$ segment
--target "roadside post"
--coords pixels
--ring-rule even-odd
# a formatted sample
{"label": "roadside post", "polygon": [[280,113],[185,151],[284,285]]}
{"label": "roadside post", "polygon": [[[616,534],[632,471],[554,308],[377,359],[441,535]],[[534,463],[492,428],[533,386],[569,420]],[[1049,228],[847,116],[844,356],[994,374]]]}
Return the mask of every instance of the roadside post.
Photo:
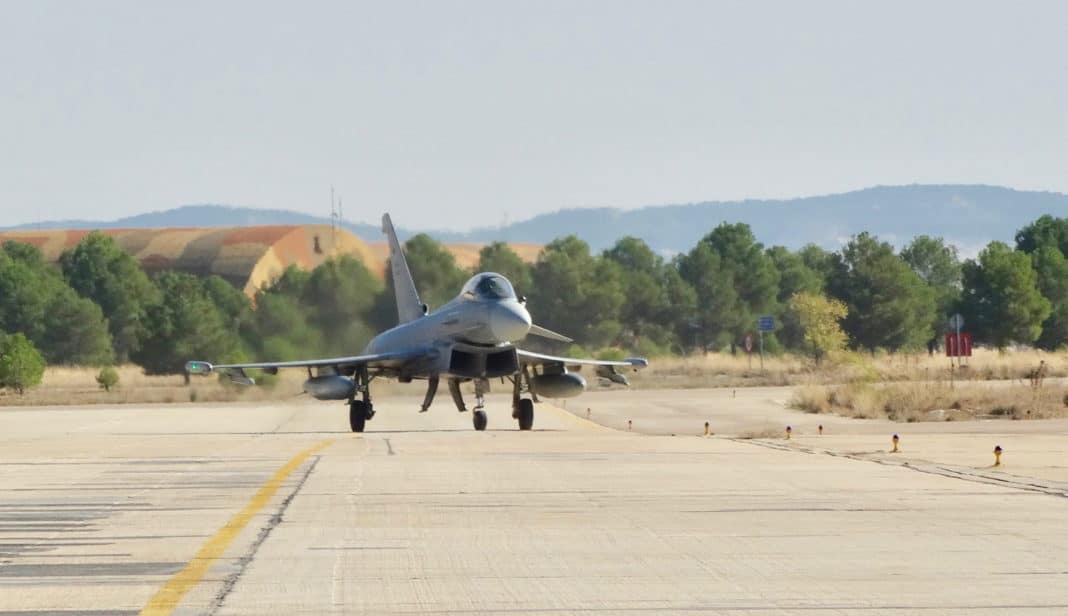
{"label": "roadside post", "polygon": [[[955,378],[955,371],[963,367],[963,357],[970,357],[972,353],[972,334],[961,331],[965,322],[963,316],[959,313],[954,313],[947,321],[948,328],[952,331],[945,334],[945,342],[946,356],[950,358],[950,379],[952,388]],[[953,357],[958,359],[955,367],[953,361]]]}
{"label": "roadside post", "polygon": [[[959,368],[962,364],[962,357],[965,355],[963,345],[962,333],[961,331],[965,323],[964,318],[960,313],[955,313],[948,318],[948,327],[951,333],[947,335],[946,346],[947,354],[950,358],[952,364],[952,358],[957,356],[957,365]],[[970,355],[970,345],[967,353]]]}
{"label": "roadside post", "polygon": [[747,354],[748,358],[748,369],[751,371],[752,365],[753,338],[751,333],[747,333],[744,339],[744,348]]}
{"label": "roadside post", "polygon": [[759,318],[758,323],[760,351],[760,360],[761,374],[764,375],[764,344],[763,335],[765,331],[770,332],[774,330],[774,318],[771,316],[763,316]]}

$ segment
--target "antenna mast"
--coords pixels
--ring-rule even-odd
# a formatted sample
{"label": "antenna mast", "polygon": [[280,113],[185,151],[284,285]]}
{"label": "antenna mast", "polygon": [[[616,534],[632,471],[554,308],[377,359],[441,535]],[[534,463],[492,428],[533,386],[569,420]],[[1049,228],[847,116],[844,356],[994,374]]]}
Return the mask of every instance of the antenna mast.
{"label": "antenna mast", "polygon": [[[337,213],[338,227],[343,227],[343,219],[342,200],[340,196],[338,196],[337,205]],[[335,240],[334,249],[336,257],[337,251],[337,245]]]}
{"label": "antenna mast", "polygon": [[335,194],[334,187],[331,183],[330,190],[330,202],[331,200],[330,208],[331,230],[331,251],[333,251],[336,244],[336,231],[338,215],[335,206]]}

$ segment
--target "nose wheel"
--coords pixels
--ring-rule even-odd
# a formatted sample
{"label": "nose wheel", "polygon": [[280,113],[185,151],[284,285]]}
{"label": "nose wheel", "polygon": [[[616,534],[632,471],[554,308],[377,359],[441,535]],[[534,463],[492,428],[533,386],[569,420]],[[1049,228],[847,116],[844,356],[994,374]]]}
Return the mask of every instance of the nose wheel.
{"label": "nose wheel", "polygon": [[483,431],[487,428],[488,418],[484,410],[485,404],[485,393],[488,388],[488,383],[482,379],[477,379],[475,382],[475,391],[476,403],[472,418],[474,427],[476,431]]}
{"label": "nose wheel", "polygon": [[477,431],[483,431],[487,428],[488,419],[485,411],[480,409],[473,411],[472,417],[474,429]]}

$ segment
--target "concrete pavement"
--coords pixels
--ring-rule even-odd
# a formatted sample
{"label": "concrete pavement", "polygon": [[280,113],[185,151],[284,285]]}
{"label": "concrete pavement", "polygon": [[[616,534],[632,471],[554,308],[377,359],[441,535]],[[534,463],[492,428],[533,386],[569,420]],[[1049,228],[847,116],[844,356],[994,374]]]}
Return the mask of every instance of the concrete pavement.
{"label": "concrete pavement", "polygon": [[[343,407],[334,404],[178,405],[143,408],[24,409],[0,411],[0,614],[137,613],[150,604],[160,614],[689,614],[1059,614],[1068,612],[1068,498],[1015,487],[986,484],[839,456],[817,455],[731,439],[659,436],[609,430],[541,404],[532,433],[516,432],[503,397],[490,397],[490,432],[474,433],[469,418],[440,404],[423,416],[415,412],[416,398],[382,399],[365,435],[348,434]],[[629,392],[652,417],[664,413],[660,392]],[[613,403],[595,395],[587,400],[606,410]]]}

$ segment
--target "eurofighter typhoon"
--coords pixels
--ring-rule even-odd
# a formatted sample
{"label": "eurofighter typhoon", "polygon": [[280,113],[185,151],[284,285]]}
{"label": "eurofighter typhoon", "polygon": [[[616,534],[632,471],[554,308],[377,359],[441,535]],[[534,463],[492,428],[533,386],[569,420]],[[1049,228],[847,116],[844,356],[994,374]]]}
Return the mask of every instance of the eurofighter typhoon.
{"label": "eurofighter typhoon", "polygon": [[529,334],[562,342],[572,342],[569,338],[533,324],[522,297],[518,297],[507,278],[491,271],[477,274],[467,281],[456,298],[432,312],[420,299],[388,213],[383,218],[383,231],[389,240],[391,273],[397,301],[399,325],[374,337],[361,355],[296,361],[214,365],[205,361],[188,361],[185,370],[193,375],[225,374],[236,383],[254,385],[246,370],[258,370],[271,375],[284,368],[304,368],[309,373],[302,389],[318,400],[347,400],[351,431],[364,432],[366,422],[375,416],[369,384],[376,378],[395,378],[402,382],[425,380],[429,383],[420,413],[430,409],[441,379],[445,379],[455,406],[461,413],[467,410],[460,388],[462,383],[474,382],[475,406],[472,415],[475,430],[484,430],[488,424],[483,400],[491,379],[510,380],[512,392],[512,415],[521,430],[531,430],[534,420],[534,404],[540,397],[559,398],[575,397],[585,391],[586,381],[578,372],[585,366],[593,367],[597,376],[627,386],[627,378],[619,370],[635,370],[648,366],[645,359],[614,361],[566,358],[525,351],[515,345]]}

